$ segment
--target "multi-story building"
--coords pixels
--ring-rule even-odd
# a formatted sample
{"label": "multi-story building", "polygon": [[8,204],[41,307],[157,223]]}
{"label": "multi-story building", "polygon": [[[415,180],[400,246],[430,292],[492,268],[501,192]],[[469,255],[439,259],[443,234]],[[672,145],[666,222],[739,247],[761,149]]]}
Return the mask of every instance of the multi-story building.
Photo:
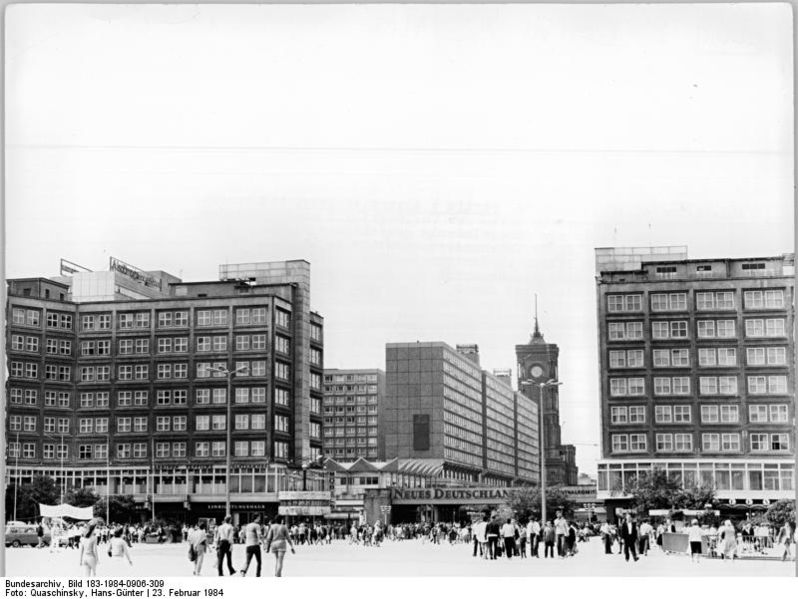
{"label": "multi-story building", "polygon": [[794,256],[790,254],[775,257],[689,260],[684,246],[662,248],[604,248],[596,250],[601,395],[602,455],[598,468],[598,497],[608,503],[626,496],[630,481],[641,472],[660,467],[687,486],[712,485],[722,501],[752,505],[793,496],[795,390],[793,322],[794,316]]}
{"label": "multi-story building", "polygon": [[384,408],[379,413],[379,426],[384,431],[385,445],[384,459],[412,458],[438,464],[441,468],[441,479],[457,484],[481,484],[499,486],[537,483],[539,478],[538,406],[533,399],[515,391],[501,378],[480,369],[477,346],[458,346],[458,351],[441,342],[391,343],[386,345],[386,399]]}
{"label": "multi-story building", "polygon": [[[90,487],[99,493],[131,494],[140,504],[180,519],[224,515],[227,452],[231,452],[230,492],[234,514],[276,510],[280,491],[298,487],[300,479],[308,488],[308,473],[296,474],[321,454],[321,410],[323,359],[323,318],[309,310],[309,263],[301,261],[221,266],[219,281],[185,282],[160,271],[143,271],[112,259],[108,273],[74,271],[53,279],[16,279],[8,281],[7,328],[8,481],[21,483],[40,473],[53,477],[62,488]],[[230,382],[230,398],[226,371],[236,371]],[[311,475],[310,488],[321,484]]]}
{"label": "multi-story building", "polygon": [[323,424],[323,452],[325,456],[341,461],[355,461],[358,457],[376,461],[381,454],[378,427],[378,414],[385,398],[385,372],[378,369],[363,369],[351,370],[325,369],[324,374]]}

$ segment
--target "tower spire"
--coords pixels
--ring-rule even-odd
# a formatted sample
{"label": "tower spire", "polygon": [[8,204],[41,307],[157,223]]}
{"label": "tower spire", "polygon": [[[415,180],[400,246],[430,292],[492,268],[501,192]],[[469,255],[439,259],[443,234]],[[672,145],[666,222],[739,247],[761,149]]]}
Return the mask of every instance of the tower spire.
{"label": "tower spire", "polygon": [[537,294],[534,294],[535,303],[534,330],[533,334],[531,338],[531,342],[536,343],[541,343],[545,342],[542,333],[540,332],[538,320],[538,315]]}

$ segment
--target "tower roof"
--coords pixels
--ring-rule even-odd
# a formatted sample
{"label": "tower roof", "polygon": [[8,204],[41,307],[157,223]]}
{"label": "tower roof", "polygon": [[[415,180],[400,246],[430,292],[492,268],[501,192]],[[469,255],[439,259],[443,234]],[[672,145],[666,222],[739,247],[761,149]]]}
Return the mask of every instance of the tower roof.
{"label": "tower roof", "polygon": [[530,344],[544,344],[545,340],[539,328],[537,309],[537,294],[535,294],[535,307],[534,326],[534,330],[532,335],[530,339]]}

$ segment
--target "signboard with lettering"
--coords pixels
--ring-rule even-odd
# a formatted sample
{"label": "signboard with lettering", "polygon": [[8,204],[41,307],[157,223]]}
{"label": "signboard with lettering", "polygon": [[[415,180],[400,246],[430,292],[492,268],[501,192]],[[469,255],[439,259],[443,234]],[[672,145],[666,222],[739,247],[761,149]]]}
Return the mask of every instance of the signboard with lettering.
{"label": "signboard with lettering", "polygon": [[447,504],[463,505],[468,504],[492,504],[501,503],[508,499],[512,492],[519,489],[512,487],[457,488],[442,488],[432,487],[430,488],[394,488],[391,492],[391,500],[393,504],[402,505]]}
{"label": "signboard with lettering", "polygon": [[114,257],[110,257],[110,269],[125,275],[145,285],[158,288],[161,288],[161,281],[145,272]]}
{"label": "signboard with lettering", "polygon": [[278,508],[278,515],[299,516],[321,516],[330,514],[332,510],[330,506],[306,505],[280,505]]}

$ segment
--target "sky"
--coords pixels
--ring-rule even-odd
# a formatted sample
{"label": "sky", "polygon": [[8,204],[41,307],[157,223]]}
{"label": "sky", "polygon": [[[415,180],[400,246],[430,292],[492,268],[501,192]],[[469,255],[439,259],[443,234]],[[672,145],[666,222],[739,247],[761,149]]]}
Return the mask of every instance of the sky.
{"label": "sky", "polygon": [[219,264],[304,258],[311,263],[312,308],[325,316],[325,366],[343,368],[384,368],[385,343],[420,340],[478,344],[484,369],[516,368],[514,346],[528,342],[533,326],[534,294],[538,296],[540,326],[547,342],[560,345],[562,441],[576,444],[579,470],[595,474],[600,432],[594,247],[687,245],[691,258],[767,256],[793,251],[793,81],[791,17],[789,4],[707,5],[319,5],[315,6],[11,5],[6,12],[6,277],[53,276],[62,257],[101,271],[112,255],[146,270],[164,270],[188,280],[216,280]]}

